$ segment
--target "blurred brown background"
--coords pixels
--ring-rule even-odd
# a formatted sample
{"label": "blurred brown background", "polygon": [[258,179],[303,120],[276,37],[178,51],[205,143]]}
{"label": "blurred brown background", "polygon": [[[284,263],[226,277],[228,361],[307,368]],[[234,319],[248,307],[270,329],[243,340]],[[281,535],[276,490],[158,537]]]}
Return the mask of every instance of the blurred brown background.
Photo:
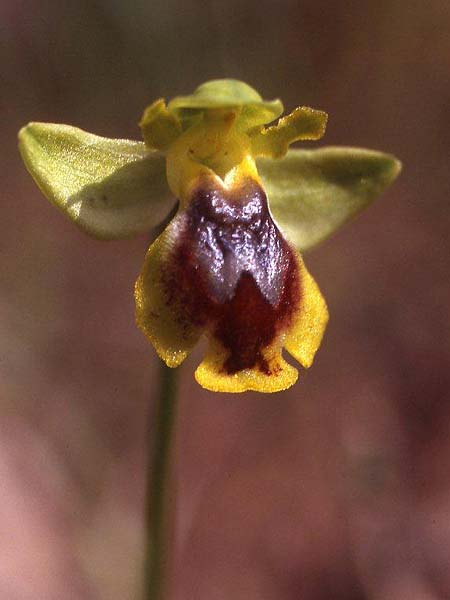
{"label": "blurred brown background", "polygon": [[189,92],[206,79],[228,76],[246,80],[267,98],[282,97],[288,110],[305,103],[331,114],[325,143],[364,146],[394,153],[404,161],[403,175],[378,203],[306,258],[329,304],[332,319],[314,366],[293,389],[281,395],[213,395],[199,388],[192,378],[199,351],[182,367],[178,454],[179,458],[178,547],[171,600],[429,600],[450,598],[450,477],[449,208],[450,4],[448,0],[271,1],[115,0],[2,0],[0,6],[1,255],[0,288],[0,600],[134,600],[138,595],[146,453],[157,381],[155,353],[134,326],[133,285],[143,260],[148,240],[102,243],[86,238],[44,200],[21,164],[16,148],[16,130],[30,120],[66,122],[109,137],[139,137],[137,123],[145,106],[157,97]]}

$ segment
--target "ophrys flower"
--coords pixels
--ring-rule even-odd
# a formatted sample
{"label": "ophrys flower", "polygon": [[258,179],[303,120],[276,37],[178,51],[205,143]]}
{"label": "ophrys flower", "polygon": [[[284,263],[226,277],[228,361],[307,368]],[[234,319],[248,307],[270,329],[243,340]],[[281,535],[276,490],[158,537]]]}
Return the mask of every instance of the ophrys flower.
{"label": "ophrys flower", "polygon": [[295,383],[298,371],[281,357],[283,347],[304,367],[309,367],[320,344],[329,317],[324,298],[304,265],[300,252],[314,246],[380,194],[399,172],[400,164],[392,155],[352,148],[326,148],[319,150],[287,149],[293,141],[318,139],[325,133],[326,113],[301,106],[272,126],[267,126],[284,112],[280,101],[265,102],[250,86],[235,80],[214,80],[202,85],[190,96],[176,98],[167,105],[160,99],[146,109],[140,124],[145,142],[105,139],[66,125],[31,123],[20,131],[20,148],[27,167],[46,196],[88,233],[102,239],[120,238],[149,231],[166,219],[178,200],[177,213],[149,249],[135,289],[137,323],[169,367],[178,367],[204,333],[210,342],[205,357],[196,371],[197,382],[214,391],[280,391]]}

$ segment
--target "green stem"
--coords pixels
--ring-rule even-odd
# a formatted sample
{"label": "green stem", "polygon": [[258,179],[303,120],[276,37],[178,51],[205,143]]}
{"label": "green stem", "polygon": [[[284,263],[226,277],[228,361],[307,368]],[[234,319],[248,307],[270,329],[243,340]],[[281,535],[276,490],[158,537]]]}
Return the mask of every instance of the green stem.
{"label": "green stem", "polygon": [[162,364],[160,378],[160,386],[155,425],[152,429],[154,442],[151,446],[151,453],[148,467],[151,471],[148,480],[148,484],[146,504],[146,526],[145,577],[144,600],[165,600],[169,568],[174,508],[172,463],[174,447],[174,437],[176,410],[176,374],[175,369],[171,369]]}

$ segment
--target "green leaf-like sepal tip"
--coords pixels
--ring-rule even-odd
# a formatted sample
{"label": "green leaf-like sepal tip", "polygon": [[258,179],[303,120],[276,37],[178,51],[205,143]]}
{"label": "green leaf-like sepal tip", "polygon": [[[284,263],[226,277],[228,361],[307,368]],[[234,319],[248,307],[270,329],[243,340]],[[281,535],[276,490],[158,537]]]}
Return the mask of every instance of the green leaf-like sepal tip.
{"label": "green leaf-like sepal tip", "polygon": [[167,184],[165,172],[165,158],[161,153],[148,150],[143,142],[103,138],[71,126],[43,123],[30,123],[19,132],[19,148],[25,164],[39,187],[46,197],[81,228],[95,237],[105,239],[119,239],[148,231],[160,224],[170,211],[174,201]]}
{"label": "green leaf-like sepal tip", "polygon": [[276,221],[289,240],[301,251],[308,250],[326,238],[374,200],[395,180],[401,169],[401,163],[391,155],[375,151],[356,148],[338,147],[327,147],[317,150],[290,150],[282,160],[257,159],[258,169],[268,195],[270,209]]}

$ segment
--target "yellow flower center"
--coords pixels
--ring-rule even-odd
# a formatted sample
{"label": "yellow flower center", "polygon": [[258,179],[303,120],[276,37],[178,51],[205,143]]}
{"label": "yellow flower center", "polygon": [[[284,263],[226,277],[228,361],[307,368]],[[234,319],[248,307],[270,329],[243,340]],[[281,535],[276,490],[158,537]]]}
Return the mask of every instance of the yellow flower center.
{"label": "yellow flower center", "polygon": [[259,181],[255,163],[251,151],[250,137],[236,126],[236,112],[224,109],[206,110],[198,123],[193,125],[173,142],[167,152],[167,177],[169,185],[172,191],[182,202],[188,199],[193,188],[203,176],[220,178],[226,188],[234,186],[237,180],[245,176],[249,176]]}

